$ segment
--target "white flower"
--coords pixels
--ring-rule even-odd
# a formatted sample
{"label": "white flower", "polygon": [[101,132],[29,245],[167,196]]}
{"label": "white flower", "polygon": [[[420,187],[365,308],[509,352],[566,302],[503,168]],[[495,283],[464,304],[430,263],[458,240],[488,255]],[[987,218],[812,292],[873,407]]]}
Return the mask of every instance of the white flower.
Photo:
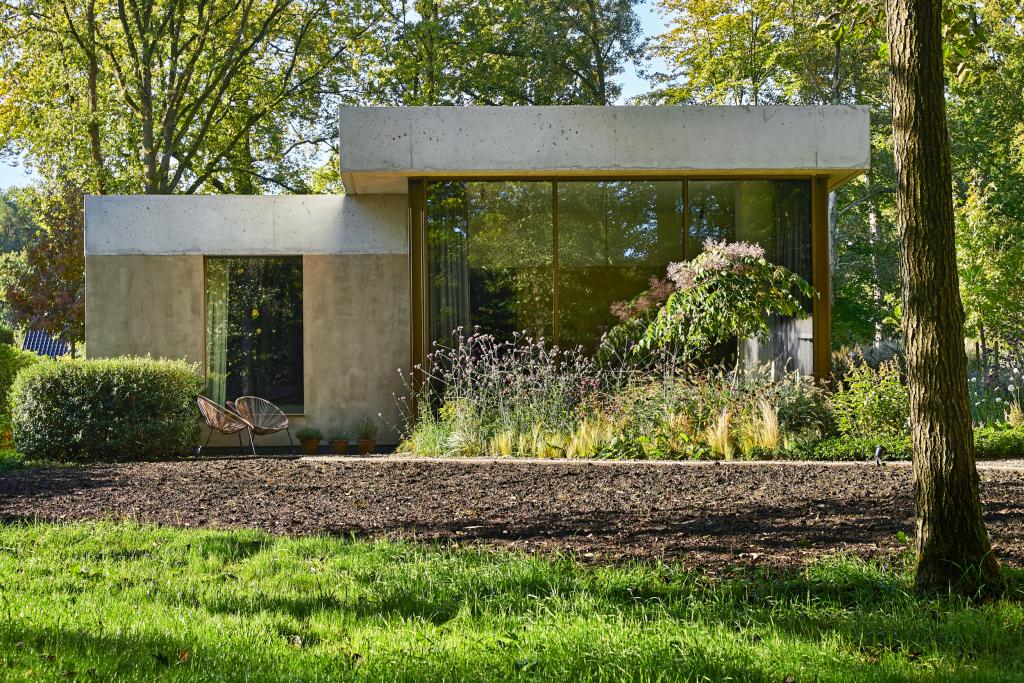
{"label": "white flower", "polygon": [[1007,387],[1007,389],[1009,392],[1013,392],[1017,390],[1016,389],[1015,385],[1011,384],[1010,383]]}

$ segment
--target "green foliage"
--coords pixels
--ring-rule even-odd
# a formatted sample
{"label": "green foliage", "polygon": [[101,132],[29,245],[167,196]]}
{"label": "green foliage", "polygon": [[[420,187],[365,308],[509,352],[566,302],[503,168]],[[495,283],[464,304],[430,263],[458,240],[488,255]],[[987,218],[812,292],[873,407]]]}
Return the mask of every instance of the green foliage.
{"label": "green foliage", "polygon": [[806,316],[800,296],[811,298],[816,294],[807,282],[785,268],[770,264],[765,258],[763,248],[743,242],[729,243],[709,239],[704,246],[704,251],[690,262],[671,264],[668,277],[675,283],[677,290],[671,294],[645,332],[639,347],[643,349],[671,346],[678,348],[684,360],[692,360],[706,354],[716,346],[730,340],[755,337],[767,340],[770,330],[767,316],[773,314],[801,318]]}
{"label": "green foliage", "polygon": [[15,343],[15,339],[14,332],[8,327],[0,325],[0,344],[5,345],[12,345]]}
{"label": "green foliage", "polygon": [[794,451],[791,457],[798,459],[829,461],[867,461],[874,457],[876,446],[881,445],[886,449],[882,460],[910,460],[912,453],[909,435],[903,434],[859,435],[848,434],[846,435],[829,437]]}
{"label": "green foliage", "polygon": [[11,389],[16,377],[21,370],[37,363],[42,359],[36,354],[28,351],[24,351],[8,343],[0,343],[0,407],[0,414],[9,419],[11,413],[10,409],[11,403]]}
{"label": "green foliage", "polygon": [[877,370],[863,360],[853,364],[831,399],[832,408],[840,432],[846,435],[895,435],[907,432],[909,421],[909,392],[902,379],[900,365],[895,361],[887,361],[880,364]]}
{"label": "green foliage", "polygon": [[23,258],[14,269],[8,270],[7,286],[4,294],[11,320],[17,327],[38,329],[75,344],[84,341],[85,279],[84,267],[84,189],[76,183],[66,180],[57,184],[44,186],[33,191],[32,211],[39,228],[27,241]]}
{"label": "green foliage", "polygon": [[870,563],[849,557],[828,558],[791,571],[730,570],[712,578],[674,563],[610,563],[388,540],[371,541],[329,537],[293,538],[250,531],[185,530],[102,523],[62,525],[24,524],[0,526],[0,585],[4,586],[5,616],[0,625],[5,677],[15,680],[306,681],[542,681],[584,683],[601,680],[662,681],[796,681],[1017,680],[1024,674],[1024,620],[1019,573],[1009,569],[1011,588],[1007,598],[982,604],[951,598],[920,598],[913,593],[911,571],[903,561]]}
{"label": "green foliage", "polygon": [[355,434],[356,438],[362,440],[376,439],[379,429],[377,422],[371,418],[365,417],[355,421],[351,427],[351,431]]}
{"label": "green foliage", "polygon": [[314,440],[318,441],[322,440],[324,435],[321,429],[311,426],[306,426],[299,429],[296,433],[297,438],[302,441],[309,440]]}
{"label": "green foliage", "polygon": [[975,439],[976,455],[977,459],[991,459],[1024,458],[1024,428],[1001,425],[993,426],[976,427],[974,433]]}
{"label": "green foliage", "polygon": [[12,389],[14,438],[17,449],[28,458],[75,462],[118,459],[137,459],[188,453],[195,447],[199,432],[199,420],[195,400],[202,387],[195,366],[179,361],[124,357],[98,360],[70,359],[36,364],[18,374]]}
{"label": "green foliage", "polygon": [[352,43],[374,19],[371,4],[286,0],[242,0],[238,3],[143,0],[126,4],[103,0],[75,4],[57,0],[0,3],[0,80],[6,86],[0,96],[0,139],[46,178],[71,178],[97,193],[193,193],[198,191],[252,194],[266,188],[301,192],[306,189],[306,170],[328,138],[336,137],[336,95],[354,69]]}
{"label": "green foliage", "polygon": [[485,3],[456,0],[414,3],[415,13],[408,12],[411,5],[400,0],[387,0],[379,4],[383,18],[358,45],[360,78],[365,82],[366,95],[375,102],[406,105],[477,104],[499,105],[612,104],[622,90],[614,77],[621,72],[624,64],[640,56],[642,32],[634,7],[638,0],[495,0]]}
{"label": "green foliage", "polygon": [[352,437],[352,433],[351,430],[342,426],[338,426],[330,430],[328,434],[328,441],[350,441]]}

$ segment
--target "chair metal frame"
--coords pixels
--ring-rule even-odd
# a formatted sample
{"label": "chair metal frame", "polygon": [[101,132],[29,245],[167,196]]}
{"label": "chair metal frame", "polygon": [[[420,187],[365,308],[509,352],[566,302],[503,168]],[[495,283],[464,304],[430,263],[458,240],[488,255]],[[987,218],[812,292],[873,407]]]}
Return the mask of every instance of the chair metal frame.
{"label": "chair metal frame", "polygon": [[207,397],[199,395],[196,400],[201,415],[209,430],[207,439],[203,446],[199,448],[197,455],[201,455],[208,445],[214,432],[227,436],[234,433],[238,434],[240,449],[240,454],[244,454],[244,448],[241,434],[244,430],[248,434],[253,455],[255,455],[255,448],[252,436],[252,424],[240,414],[221,406]]}
{"label": "chair metal frame", "polygon": [[268,400],[260,397],[246,395],[239,397],[235,400],[235,406],[238,413],[250,426],[249,431],[250,439],[253,443],[253,451],[255,455],[254,435],[263,436],[285,431],[288,437],[291,454],[295,454],[294,443],[290,433],[290,422],[284,411]]}

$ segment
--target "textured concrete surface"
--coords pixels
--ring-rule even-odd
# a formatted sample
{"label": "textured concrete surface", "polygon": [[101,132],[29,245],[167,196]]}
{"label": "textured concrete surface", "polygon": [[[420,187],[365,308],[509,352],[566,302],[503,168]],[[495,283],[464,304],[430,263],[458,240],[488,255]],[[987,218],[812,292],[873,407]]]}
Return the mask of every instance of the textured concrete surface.
{"label": "textured concrete surface", "polygon": [[86,198],[85,247],[87,255],[151,254],[260,255],[323,254],[408,254],[407,195],[380,195],[357,197],[310,195],[281,195],[277,196],[91,196]]}
{"label": "textured concrete surface", "polygon": [[395,429],[400,419],[394,399],[405,391],[398,369],[408,372],[410,365],[410,282],[408,258],[402,255],[309,255],[304,258],[304,346],[306,415],[309,422],[327,433],[331,427],[362,417],[375,417],[382,412],[380,443],[393,444],[397,441]]}
{"label": "textured concrete surface", "polygon": [[202,363],[204,356],[204,262],[202,256],[108,256],[86,255],[86,352],[89,357],[110,357],[122,355],[150,355],[156,358],[184,359],[194,363]]}
{"label": "textured concrete surface", "polygon": [[631,174],[825,174],[834,185],[867,169],[870,163],[869,108],[846,106],[795,107],[636,107],[555,106],[549,107],[341,107],[340,130],[342,177],[348,193],[401,192],[407,177],[461,174],[492,175],[564,174],[568,175]]}

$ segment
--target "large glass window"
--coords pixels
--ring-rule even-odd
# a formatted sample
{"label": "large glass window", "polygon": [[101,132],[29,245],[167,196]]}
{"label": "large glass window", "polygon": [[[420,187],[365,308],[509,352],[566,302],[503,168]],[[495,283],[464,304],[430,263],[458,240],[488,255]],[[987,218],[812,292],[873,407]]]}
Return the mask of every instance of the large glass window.
{"label": "large glass window", "polygon": [[552,331],[552,277],[552,184],[533,182],[440,182],[429,185],[428,202],[428,225],[430,326],[433,339],[446,339],[459,325],[469,329],[478,325],[482,331],[507,339],[517,330],[533,336],[550,338]]}
{"label": "large glass window", "polygon": [[669,262],[683,260],[682,185],[679,181],[614,181],[610,182],[559,182],[557,193],[558,217],[558,292],[559,344],[567,348],[580,345],[589,351],[594,350],[601,336],[617,322],[611,312],[612,303],[630,300],[648,287],[651,276],[664,277]]}
{"label": "large glass window", "polygon": [[[555,339],[563,347],[580,345],[592,351],[603,333],[615,324],[611,304],[630,299],[646,289],[651,276],[664,276],[668,263],[699,254],[705,239],[754,242],[764,246],[768,260],[787,267],[811,282],[811,183],[806,180],[693,180],[525,181],[431,181],[427,187],[427,232],[430,334],[433,340],[446,339],[456,327],[475,327],[507,339],[515,330]],[[791,358],[799,368],[810,367],[810,321],[773,320],[772,342],[766,346],[746,341],[747,357]],[[689,231],[684,230],[684,205]]]}
{"label": "large glass window", "polygon": [[288,257],[210,257],[206,259],[206,356],[207,396],[221,404],[243,395],[255,395],[268,399],[289,413],[302,413],[303,407],[302,256]]}

